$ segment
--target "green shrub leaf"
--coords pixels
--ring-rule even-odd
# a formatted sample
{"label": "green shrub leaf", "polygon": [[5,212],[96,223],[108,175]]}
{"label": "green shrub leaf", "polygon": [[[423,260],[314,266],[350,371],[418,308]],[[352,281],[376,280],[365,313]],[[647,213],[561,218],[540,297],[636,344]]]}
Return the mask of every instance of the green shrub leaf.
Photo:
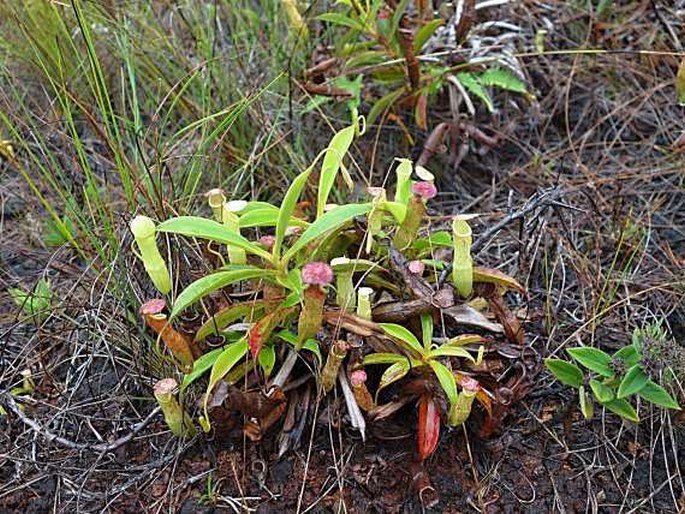
{"label": "green shrub leaf", "polygon": [[359,21],[340,13],[328,12],[317,16],[318,20],[327,22],[348,27],[355,30],[362,31],[364,30],[364,25]]}
{"label": "green shrub leaf", "polygon": [[405,92],[404,88],[399,88],[385,95],[375,102],[368,113],[367,120],[367,125],[370,126],[374,124],[379,115],[383,114],[386,110],[400,98]]}
{"label": "green shrub leaf", "polygon": [[671,409],[680,410],[680,407],[676,401],[663,387],[650,380],[649,380],[639,392],[639,396],[645,400],[657,406]]}
{"label": "green shrub leaf", "polygon": [[583,374],[579,367],[569,362],[559,359],[549,358],[545,360],[545,365],[558,381],[564,384],[578,389],[583,384]]}
{"label": "green shrub leaf", "polygon": [[209,429],[209,418],[207,412],[207,406],[212,392],[221,379],[226,375],[247,355],[249,347],[247,337],[243,337],[237,342],[225,347],[217,357],[212,366],[210,376],[209,383],[205,394],[204,403],[204,419],[207,421],[205,429]]}
{"label": "green shrub leaf", "polygon": [[420,53],[423,47],[437,29],[444,24],[444,19],[438,18],[429,22],[424,25],[417,31],[415,36],[413,45],[415,53]]}
{"label": "green shrub leaf", "polygon": [[[273,206],[270,208],[255,209],[240,216],[239,221],[239,227],[243,228],[275,226],[278,220],[279,213],[279,209]],[[288,223],[291,226],[307,227],[309,223],[296,217],[291,216],[291,217]]]}
{"label": "green shrub leaf", "polygon": [[614,374],[610,366],[611,358],[608,354],[596,348],[589,347],[570,348],[567,351],[575,360],[588,369],[606,377],[612,377]]}
{"label": "green shrub leaf", "polygon": [[485,89],[473,74],[465,72],[456,74],[457,80],[462,84],[467,91],[480,99],[486,106],[489,112],[493,112],[494,106],[490,96]]}
{"label": "green shrub leaf", "polygon": [[205,354],[204,354],[193,362],[193,366],[192,371],[184,376],[180,389],[182,391],[183,391],[211,368],[214,364],[219,356],[223,352],[223,348],[217,348]]}
{"label": "green shrub leaf", "polygon": [[615,399],[610,401],[603,404],[606,408],[625,419],[634,422],[639,422],[639,418],[635,410],[630,403],[623,399]]}
{"label": "green shrub leaf", "polygon": [[273,250],[273,260],[277,261],[280,255],[281,249],[287,228],[302,191],[313,168],[311,165],[309,168],[301,173],[294,179],[284,197],[280,208],[275,231],[275,238]]}
{"label": "green shrub leaf", "polygon": [[408,359],[403,359],[405,360],[393,364],[387,368],[381,377],[376,395],[384,388],[406,376],[411,368]]}
{"label": "green shrub leaf", "polygon": [[613,354],[613,359],[619,359],[623,361],[627,367],[632,367],[640,362],[641,356],[636,348],[632,343],[622,348]]}
{"label": "green shrub leaf", "polygon": [[403,361],[407,361],[409,359],[407,357],[399,354],[389,353],[374,353],[367,355],[363,358],[362,363],[363,365],[386,364],[392,364]]}
{"label": "green shrub leaf", "polygon": [[404,327],[400,325],[391,323],[379,323],[379,325],[385,333],[394,339],[403,343],[402,347],[410,351],[419,355],[423,354],[423,349],[420,343],[414,334]]}
{"label": "green shrub leaf", "polygon": [[263,300],[255,300],[231,305],[214,314],[196,331],[194,341],[203,341],[208,335],[216,335],[228,325],[239,319],[245,318],[253,314],[257,315],[262,312],[269,303]]}
{"label": "green shrub leaf", "polygon": [[233,283],[249,279],[273,277],[275,274],[275,270],[270,270],[258,268],[247,268],[227,271],[220,271],[203,277],[192,283],[181,292],[174,303],[170,318],[171,320],[192,304],[210,293]]}
{"label": "green shrub leaf", "polygon": [[309,243],[320,237],[338,229],[355,217],[368,213],[372,207],[372,203],[365,203],[363,204],[352,204],[339,206],[327,212],[308,227],[291,248],[286,251],[283,257],[284,261],[286,262]]}
{"label": "green shrub leaf", "polygon": [[431,360],[429,363],[442,387],[446,394],[451,406],[457,402],[458,395],[455,378],[452,372],[443,364],[437,361]]}
{"label": "green shrub leaf", "polygon": [[447,357],[459,357],[466,358],[475,364],[476,360],[473,356],[469,351],[462,347],[456,346],[451,346],[443,345],[431,351],[430,357],[438,357],[442,356]]}
{"label": "green shrub leaf", "polygon": [[600,403],[605,403],[610,401],[614,399],[615,397],[614,391],[609,387],[603,383],[595,379],[590,379],[590,386],[595,396]]}
{"label": "green shrub leaf", "polygon": [[261,350],[258,355],[258,361],[261,368],[264,374],[265,378],[268,378],[275,366],[276,356],[274,347],[272,345],[268,345],[261,348]]}
{"label": "green shrub leaf", "polygon": [[221,243],[241,248],[247,252],[261,257],[271,263],[271,255],[259,245],[251,242],[230,230],[223,225],[215,221],[206,218],[190,216],[182,216],[169,219],[157,226],[157,231],[163,232],[174,233],[190,237],[195,237],[212,240]]}
{"label": "green shrub leaf", "polygon": [[357,129],[356,124],[345,128],[334,135],[324,155],[320,175],[317,197],[317,219],[324,215],[324,209],[331,191],[335,183],[335,179],[352,142]]}
{"label": "green shrub leaf", "polygon": [[579,396],[579,402],[581,411],[583,415],[586,419],[591,419],[593,414],[593,404],[591,399],[589,395],[585,392],[585,387],[581,385],[578,392]]}
{"label": "green shrub leaf", "polygon": [[639,364],[638,364],[631,367],[621,381],[617,393],[617,398],[620,399],[625,398],[640,391],[648,382],[648,378]]}
{"label": "green shrub leaf", "polygon": [[491,86],[510,91],[523,94],[527,92],[526,85],[510,71],[502,68],[495,68],[486,71],[479,76],[480,83],[486,86]]}

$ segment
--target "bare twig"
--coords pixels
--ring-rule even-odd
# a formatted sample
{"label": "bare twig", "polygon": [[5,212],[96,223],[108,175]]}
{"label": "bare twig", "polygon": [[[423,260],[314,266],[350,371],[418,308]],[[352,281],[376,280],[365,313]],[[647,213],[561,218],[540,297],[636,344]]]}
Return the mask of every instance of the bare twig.
{"label": "bare twig", "polygon": [[110,452],[129,442],[138,433],[150,423],[161,410],[158,406],[141,422],[133,426],[132,430],[127,434],[108,444],[97,444],[81,443],[75,442],[57,435],[42,426],[37,422],[29,417],[24,413],[11,395],[3,393],[0,397],[0,404],[9,411],[16,415],[19,420],[38,434],[42,436],[50,442],[54,442],[71,449],[81,451],[88,450],[105,453]]}

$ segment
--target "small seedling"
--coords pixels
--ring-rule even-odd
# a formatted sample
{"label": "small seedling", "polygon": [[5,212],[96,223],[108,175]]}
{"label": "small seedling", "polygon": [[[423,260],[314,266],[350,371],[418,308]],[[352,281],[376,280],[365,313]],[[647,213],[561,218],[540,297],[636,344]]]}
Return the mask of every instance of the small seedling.
{"label": "small seedling", "polygon": [[42,277],[36,284],[33,291],[28,291],[18,288],[8,288],[8,292],[14,301],[21,309],[23,314],[39,322],[45,319],[49,313],[51,303],[52,293],[49,281]]}
{"label": "small seedling", "polygon": [[677,366],[683,362],[683,351],[678,349],[676,345],[667,339],[665,332],[657,324],[641,329],[635,329],[631,342],[611,355],[599,349],[590,347],[571,348],[566,351],[576,363],[560,359],[550,358],[546,359],[545,364],[558,381],[577,390],[579,395],[579,402],[582,413],[588,420],[593,416],[592,397],[601,405],[629,421],[639,422],[639,415],[628,399],[637,396],[656,406],[671,409],[680,410],[680,406],[665,387],[675,383]]}

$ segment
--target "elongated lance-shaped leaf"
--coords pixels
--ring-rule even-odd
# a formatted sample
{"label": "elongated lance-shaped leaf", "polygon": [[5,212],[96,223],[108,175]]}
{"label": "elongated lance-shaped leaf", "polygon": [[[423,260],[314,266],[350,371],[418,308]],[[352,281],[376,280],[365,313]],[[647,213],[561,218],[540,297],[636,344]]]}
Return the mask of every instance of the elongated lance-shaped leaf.
{"label": "elongated lance-shaped leaf", "polygon": [[362,204],[352,204],[339,206],[327,212],[308,227],[298,239],[295,244],[284,253],[281,265],[285,266],[290,258],[305,248],[305,246],[318,238],[328,234],[340,228],[354,218],[368,213],[372,207],[372,203],[366,203]]}
{"label": "elongated lance-shaped leaf", "polygon": [[595,379],[590,379],[590,386],[595,396],[600,403],[605,403],[610,401],[614,399],[615,395],[613,389],[601,382]]}
{"label": "elongated lance-shaped leaf", "polygon": [[211,368],[214,364],[219,356],[223,352],[223,348],[217,348],[203,355],[194,361],[192,371],[184,376],[180,390],[183,391]]}
{"label": "elongated lance-shaped leaf", "polygon": [[633,366],[627,371],[620,384],[616,395],[618,399],[622,399],[639,392],[647,383],[649,379],[639,364]]}
{"label": "elongated lance-shaped leaf", "polygon": [[404,327],[400,325],[392,323],[379,323],[379,325],[384,332],[397,341],[402,343],[402,347],[413,353],[420,355],[424,355],[424,349],[414,334]]}
{"label": "elongated lance-shaped leaf", "polygon": [[614,371],[610,368],[611,357],[601,350],[591,347],[579,347],[566,350],[575,360],[585,367],[607,378],[614,376]]}
{"label": "elongated lance-shaped leaf", "polygon": [[421,315],[422,335],[422,341],[424,349],[427,353],[431,350],[432,344],[433,331],[434,327],[433,318],[431,313],[425,313]]}
{"label": "elongated lance-shaped leaf", "polygon": [[638,393],[643,399],[657,406],[663,407],[671,409],[680,410],[680,407],[670,394],[661,386],[650,380]]}
{"label": "elongated lance-shaped leaf", "polygon": [[407,357],[403,355],[392,353],[372,353],[364,357],[362,361],[363,365],[384,364],[392,364],[404,361],[408,361]]}
{"label": "elongated lance-shaped leaf", "polygon": [[228,325],[239,319],[248,318],[252,315],[259,315],[267,306],[274,306],[279,302],[275,301],[255,300],[231,305],[215,313],[199,328],[195,334],[194,341],[203,341],[208,335],[216,335]]}
{"label": "elongated lance-shaped leaf", "polygon": [[186,236],[212,240],[224,244],[231,245],[242,248],[247,252],[261,257],[270,263],[273,260],[270,254],[259,245],[251,242],[241,236],[236,234],[219,223],[215,221],[200,217],[188,216],[182,216],[180,217],[172,218],[164,222],[157,226],[157,231],[180,234]]}
{"label": "elongated lance-shaped leaf", "polygon": [[439,362],[434,360],[430,360],[429,363],[434,372],[450,403],[450,406],[454,405],[457,401],[458,395],[455,378],[453,374],[446,366]]}
{"label": "elongated lance-shaped leaf", "polygon": [[245,337],[226,347],[217,358],[214,363],[211,370],[209,382],[205,395],[204,404],[204,419],[206,423],[203,425],[203,429],[208,430],[209,426],[209,420],[207,410],[208,402],[212,392],[220,380],[237,364],[245,357],[248,351],[248,347],[247,338]]}
{"label": "elongated lance-shaped leaf", "polygon": [[221,271],[204,277],[190,284],[187,288],[183,290],[174,303],[170,318],[171,320],[190,305],[212,292],[239,281],[260,278],[270,278],[275,275],[275,271],[258,268],[249,268],[227,271]]}
{"label": "elongated lance-shaped leaf", "polygon": [[313,165],[306,170],[299,174],[292,182],[284,198],[279,211],[275,232],[275,239],[273,249],[273,259],[275,263],[279,260],[282,247],[288,225],[303,189],[313,169]]}
{"label": "elongated lance-shaped leaf", "polygon": [[579,367],[572,363],[559,359],[549,358],[545,360],[545,365],[555,378],[564,384],[579,389],[583,382],[583,372]]}
{"label": "elongated lance-shaped leaf", "polygon": [[349,149],[353,140],[357,128],[356,124],[345,128],[334,135],[324,155],[319,181],[317,199],[317,219],[321,217],[324,213],[324,209],[338,173],[342,165],[343,160]]}
{"label": "elongated lance-shaped leaf", "polygon": [[[240,216],[239,221],[239,227],[242,228],[261,227],[276,226],[279,216],[279,210],[275,207],[272,208],[264,209],[255,209]],[[309,226],[309,223],[291,215],[288,225],[292,226],[305,227]]]}
{"label": "elongated lance-shaped leaf", "polygon": [[381,378],[379,384],[376,395],[378,395],[382,389],[406,376],[411,367],[408,361],[404,359],[404,361],[393,364],[386,369]]}
{"label": "elongated lance-shaped leaf", "polygon": [[602,404],[611,411],[628,420],[634,422],[639,422],[639,417],[637,413],[630,403],[623,399],[615,399],[608,402]]}
{"label": "elongated lance-shaped leaf", "polygon": [[465,358],[469,360],[475,364],[477,359],[466,349],[462,347],[454,346],[442,346],[435,349],[430,352],[430,357],[458,357]]}

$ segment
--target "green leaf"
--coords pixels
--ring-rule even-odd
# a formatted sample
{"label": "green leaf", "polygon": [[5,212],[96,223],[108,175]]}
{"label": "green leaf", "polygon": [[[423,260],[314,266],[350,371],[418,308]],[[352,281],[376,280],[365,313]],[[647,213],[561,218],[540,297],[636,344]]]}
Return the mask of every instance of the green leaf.
{"label": "green leaf", "polygon": [[407,357],[399,354],[389,353],[374,353],[367,355],[363,358],[362,363],[363,365],[386,364],[392,364],[404,361],[408,361]]}
{"label": "green leaf", "polygon": [[52,293],[50,289],[50,284],[47,279],[41,278],[36,283],[31,293],[19,288],[8,288],[7,291],[16,305],[21,308],[24,315],[31,317],[35,317],[42,320],[49,312]]}
{"label": "green leaf", "polygon": [[311,165],[309,168],[301,173],[294,179],[284,197],[281,205],[275,231],[275,238],[273,250],[273,260],[277,261],[280,255],[281,249],[287,228],[302,191],[313,168]]}
{"label": "green leaf", "polygon": [[387,59],[387,55],[384,51],[374,50],[369,50],[365,51],[359,52],[345,61],[345,66],[348,71],[363,66],[376,65],[385,62]]}
{"label": "green leaf", "polygon": [[[322,363],[322,356],[318,342],[314,339],[307,339],[302,347],[304,349],[314,353],[317,358],[320,366]],[[282,330],[275,335],[294,347],[296,347],[298,342],[296,334],[294,334],[287,330]]]}
{"label": "green leaf", "polygon": [[614,399],[615,397],[614,391],[609,387],[601,382],[595,379],[590,379],[590,386],[595,396],[600,403],[605,403]]}
{"label": "green leaf", "polygon": [[649,379],[642,369],[640,365],[636,364],[627,371],[618,388],[617,397],[619,399],[625,398],[640,391],[647,383]]}
{"label": "green leaf", "polygon": [[457,402],[458,395],[455,378],[452,372],[443,364],[437,361],[431,360],[429,363],[442,387],[451,405],[453,405]]}
{"label": "green leaf", "polygon": [[401,203],[393,201],[385,201],[380,204],[383,209],[391,214],[395,219],[397,223],[401,223],[405,220],[407,210],[407,206]]}
{"label": "green leaf", "polygon": [[444,24],[444,20],[441,18],[437,18],[422,26],[415,34],[413,47],[416,54],[420,53],[426,43],[437,29]]}
{"label": "green leaf", "polygon": [[480,83],[486,86],[491,86],[510,91],[525,94],[527,91],[526,85],[510,71],[502,68],[494,68],[486,71],[479,76]]}
{"label": "green leaf", "polygon": [[275,275],[275,271],[258,268],[248,268],[228,271],[220,271],[206,276],[192,283],[181,292],[174,303],[170,318],[172,319],[189,306],[203,297],[217,290],[239,281],[260,278],[270,278]]}
{"label": "green leaf", "polygon": [[339,206],[327,212],[308,227],[291,248],[286,251],[283,257],[285,263],[298,252],[311,242],[320,237],[338,229],[355,217],[368,213],[371,209],[372,203],[365,203],[363,204],[352,204]]}
{"label": "green leaf", "polygon": [[251,242],[230,230],[223,225],[215,221],[206,218],[190,216],[183,216],[172,218],[164,222],[157,226],[157,231],[180,234],[186,236],[212,240],[221,243],[241,248],[247,252],[261,257],[267,261],[272,262],[271,255],[259,245]]}
{"label": "green leaf", "polygon": [[634,422],[639,422],[639,418],[635,410],[630,403],[623,399],[615,399],[610,401],[603,404],[606,408],[625,419]]}
{"label": "green leaf", "polygon": [[193,366],[192,371],[184,376],[180,389],[182,393],[188,386],[194,382],[212,367],[221,353],[223,352],[223,348],[217,348],[205,354],[204,354],[193,362]]}
{"label": "green leaf", "polygon": [[627,367],[631,367],[639,363],[641,359],[641,355],[633,344],[631,344],[622,348],[613,354],[613,359],[619,359],[624,362]]}
{"label": "green leaf", "polygon": [[610,366],[611,358],[608,354],[596,348],[590,347],[569,348],[567,351],[575,360],[588,369],[608,378],[612,377],[614,373]]}
{"label": "green leaf", "polygon": [[487,92],[473,74],[465,72],[455,74],[456,77],[466,90],[480,99],[486,106],[489,112],[493,112],[494,106],[492,100]]}
{"label": "green leaf", "polygon": [[592,400],[586,392],[584,386],[581,386],[578,391],[579,395],[579,402],[581,411],[583,415],[586,419],[591,419],[593,414],[593,407]]}
{"label": "green leaf", "polygon": [[340,13],[328,12],[329,13],[324,13],[316,17],[318,20],[348,27],[355,30],[360,31],[364,31],[364,25],[357,20]]}
{"label": "green leaf", "polygon": [[583,384],[583,373],[577,366],[569,362],[559,359],[547,358],[549,359],[545,359],[545,365],[555,378],[565,385],[573,387],[577,389]]}
{"label": "green leaf", "polygon": [[331,191],[334,185],[339,170],[353,140],[357,128],[356,121],[354,125],[344,128],[334,135],[324,155],[320,174],[317,197],[317,219],[324,215],[324,209]]}
{"label": "green leaf", "polygon": [[214,314],[196,331],[194,341],[203,341],[208,335],[216,335],[228,325],[239,319],[247,317],[253,314],[258,314],[262,312],[267,305],[267,301],[257,300],[231,305]]}
{"label": "green leaf", "polygon": [[269,377],[272,371],[275,366],[276,356],[274,347],[272,345],[268,345],[261,348],[261,350],[258,355],[258,360],[259,364],[263,371],[265,378]]}
{"label": "green leaf", "polygon": [[379,323],[380,328],[388,335],[394,339],[405,344],[401,345],[411,352],[415,352],[419,355],[423,355],[423,349],[420,343],[414,334],[404,327],[400,325],[391,323]]}
{"label": "green leaf", "polygon": [[238,363],[247,355],[249,347],[246,336],[241,339],[241,340],[224,348],[215,361],[211,369],[209,383],[206,391],[204,403],[204,409],[206,413],[209,398],[211,393],[220,380]]}
{"label": "green leaf", "polygon": [[410,365],[408,361],[406,360],[393,364],[387,368],[381,377],[376,395],[384,388],[407,375],[410,369]]}
{"label": "green leaf", "polygon": [[680,410],[680,407],[676,401],[663,387],[650,380],[638,393],[643,399],[657,406],[671,409]]}
{"label": "green leaf", "polygon": [[[278,220],[279,211],[278,208],[272,206],[272,208],[264,209],[266,208],[252,210],[249,212],[240,216],[239,221],[240,228],[275,226]],[[292,216],[289,221],[289,226],[308,227],[309,223],[296,217]]]}
{"label": "green leaf", "polygon": [[372,126],[380,114],[381,115],[405,93],[405,89],[400,88],[385,95],[376,101],[371,108],[367,117],[367,126]]}
{"label": "green leaf", "polygon": [[431,313],[425,313],[420,316],[422,327],[422,340],[423,346],[425,351],[430,351],[432,346],[432,340],[434,327],[433,318]]}
{"label": "green leaf", "polygon": [[443,345],[431,351],[430,356],[431,358],[440,357],[458,357],[465,358],[469,360],[475,364],[476,360],[473,356],[469,351],[462,347],[454,346],[449,346]]}

